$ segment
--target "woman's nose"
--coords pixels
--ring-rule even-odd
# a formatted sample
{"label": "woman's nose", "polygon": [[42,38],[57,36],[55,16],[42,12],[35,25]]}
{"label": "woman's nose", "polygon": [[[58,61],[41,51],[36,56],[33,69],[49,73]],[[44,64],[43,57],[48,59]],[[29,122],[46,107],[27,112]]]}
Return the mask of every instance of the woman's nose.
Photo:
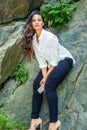
{"label": "woman's nose", "polygon": [[36,23],[38,23],[38,20],[36,20]]}

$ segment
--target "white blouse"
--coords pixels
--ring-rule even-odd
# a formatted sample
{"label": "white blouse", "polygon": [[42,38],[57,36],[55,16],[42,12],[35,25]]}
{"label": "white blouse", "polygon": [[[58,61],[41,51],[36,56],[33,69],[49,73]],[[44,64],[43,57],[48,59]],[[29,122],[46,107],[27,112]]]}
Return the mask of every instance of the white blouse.
{"label": "white blouse", "polygon": [[50,32],[46,30],[42,29],[41,36],[40,34],[39,40],[39,44],[36,39],[36,33],[33,37],[33,47],[35,54],[36,57],[39,64],[40,69],[41,68],[45,67],[49,67],[51,65],[56,66],[59,62],[60,61],[64,59],[66,57],[72,58],[73,62],[73,66],[75,63],[75,61],[73,57],[69,51],[59,43],[57,36]]}

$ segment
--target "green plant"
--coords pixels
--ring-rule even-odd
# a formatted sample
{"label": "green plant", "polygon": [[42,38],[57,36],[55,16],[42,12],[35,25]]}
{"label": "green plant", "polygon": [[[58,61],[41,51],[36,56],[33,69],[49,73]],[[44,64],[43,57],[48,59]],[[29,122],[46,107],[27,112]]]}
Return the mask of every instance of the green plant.
{"label": "green plant", "polygon": [[74,2],[67,3],[66,0],[62,2],[60,1],[59,1],[55,4],[47,3],[49,4],[44,4],[41,9],[41,13],[45,19],[46,23],[47,23],[48,27],[54,27],[58,29],[62,28],[64,26],[68,26],[68,24],[71,18],[72,14],[72,13],[76,7],[76,3]]}
{"label": "green plant", "polygon": [[0,130],[13,130],[17,129],[22,130],[24,130],[28,127],[25,125],[23,125],[14,120],[10,117],[9,116],[4,114],[0,114]]}
{"label": "green plant", "polygon": [[29,72],[27,68],[25,68],[23,64],[18,64],[13,74],[14,77],[16,81],[20,81],[22,84],[26,82],[29,77]]}

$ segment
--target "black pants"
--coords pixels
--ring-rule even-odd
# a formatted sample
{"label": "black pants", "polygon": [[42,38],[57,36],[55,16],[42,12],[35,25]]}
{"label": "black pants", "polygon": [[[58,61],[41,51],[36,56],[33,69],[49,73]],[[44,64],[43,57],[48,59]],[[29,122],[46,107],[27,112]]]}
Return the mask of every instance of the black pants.
{"label": "black pants", "polygon": [[[65,59],[60,61],[58,64],[49,75],[47,78],[45,85],[46,95],[48,103],[49,109],[49,114],[50,122],[56,122],[58,118],[58,98],[57,94],[56,89],[61,82],[64,78],[66,75],[70,70],[72,68],[73,60],[69,58],[65,58]],[[37,89],[39,88],[40,84],[40,82],[43,76],[42,77],[42,72],[40,71],[37,76],[33,84],[33,92],[32,105],[32,109],[31,118],[34,119],[38,118],[39,117],[39,113],[41,108],[43,97],[43,93],[41,94],[38,93]]]}

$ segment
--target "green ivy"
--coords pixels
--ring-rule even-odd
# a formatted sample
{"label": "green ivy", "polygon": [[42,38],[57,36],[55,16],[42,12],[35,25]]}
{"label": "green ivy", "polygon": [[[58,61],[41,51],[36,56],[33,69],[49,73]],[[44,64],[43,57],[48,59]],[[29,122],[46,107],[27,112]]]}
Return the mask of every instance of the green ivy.
{"label": "green ivy", "polygon": [[28,80],[29,76],[29,72],[27,68],[25,68],[23,64],[18,64],[13,74],[14,77],[16,81],[20,81],[22,84],[26,82]]}
{"label": "green ivy", "polygon": [[16,129],[20,130],[24,130],[28,127],[25,125],[23,125],[14,120],[10,117],[9,116],[4,114],[0,114],[0,130],[16,130]]}
{"label": "green ivy", "polygon": [[67,3],[66,0],[62,2],[60,1],[59,0],[56,4],[52,4],[50,3],[42,5],[41,9],[41,13],[45,19],[46,23],[47,23],[48,27],[54,27],[58,29],[62,28],[64,26],[68,26],[69,22],[71,19],[72,14],[74,10],[76,7],[76,2],[73,2]]}

